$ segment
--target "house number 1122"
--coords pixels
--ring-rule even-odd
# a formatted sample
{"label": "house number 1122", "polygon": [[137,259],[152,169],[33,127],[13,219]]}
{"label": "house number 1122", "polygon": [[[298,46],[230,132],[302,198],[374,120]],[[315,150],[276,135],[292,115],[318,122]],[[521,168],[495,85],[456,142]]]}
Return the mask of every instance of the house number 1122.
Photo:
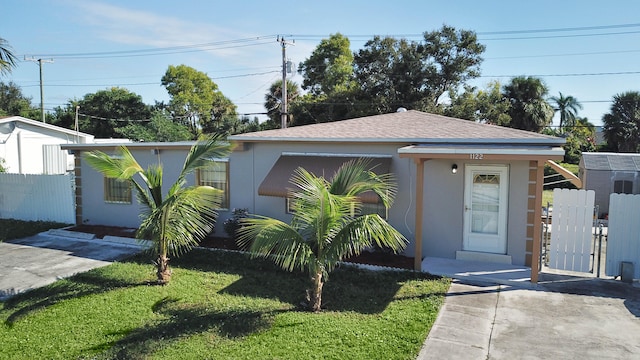
{"label": "house number 1122", "polygon": [[477,153],[472,153],[470,154],[469,155],[471,160],[482,160],[483,158],[483,154]]}

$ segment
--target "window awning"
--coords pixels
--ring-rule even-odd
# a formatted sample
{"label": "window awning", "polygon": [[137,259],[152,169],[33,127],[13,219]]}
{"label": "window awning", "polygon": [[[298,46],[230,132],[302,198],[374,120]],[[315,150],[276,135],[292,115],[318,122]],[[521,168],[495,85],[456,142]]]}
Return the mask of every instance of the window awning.
{"label": "window awning", "polygon": [[[293,187],[290,180],[297,168],[301,167],[315,175],[330,179],[345,162],[359,158],[359,156],[346,156],[336,155],[332,156],[318,155],[281,155],[260,185],[258,189],[258,195],[281,197],[287,197],[289,192]],[[385,174],[389,172],[391,157],[384,157],[368,157],[373,170],[376,174]],[[368,192],[361,195],[361,201],[367,203],[377,203],[379,200],[376,194],[372,192]]]}

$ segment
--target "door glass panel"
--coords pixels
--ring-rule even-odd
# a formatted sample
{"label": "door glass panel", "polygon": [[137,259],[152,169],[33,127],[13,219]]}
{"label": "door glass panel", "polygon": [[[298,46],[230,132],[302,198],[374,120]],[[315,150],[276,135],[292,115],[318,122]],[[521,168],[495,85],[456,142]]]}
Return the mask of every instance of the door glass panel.
{"label": "door glass panel", "polygon": [[471,231],[475,233],[494,234],[498,234],[499,214],[500,180],[500,174],[474,174],[472,187],[471,222]]}

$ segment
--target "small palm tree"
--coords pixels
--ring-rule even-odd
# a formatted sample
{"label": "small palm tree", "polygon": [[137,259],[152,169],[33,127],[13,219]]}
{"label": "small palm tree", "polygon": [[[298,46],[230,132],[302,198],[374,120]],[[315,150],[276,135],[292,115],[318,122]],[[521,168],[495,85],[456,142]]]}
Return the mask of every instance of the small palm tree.
{"label": "small palm tree", "polygon": [[143,220],[136,234],[137,239],[150,239],[154,245],[152,249],[157,255],[156,260],[158,283],[164,284],[170,281],[171,273],[169,266],[169,256],[179,255],[191,249],[213,230],[217,214],[216,209],[220,207],[222,191],[209,186],[195,186],[185,187],[187,175],[212,164],[212,159],[226,157],[229,152],[229,145],[223,143],[218,135],[200,139],[190,150],[177,180],[170,188],[164,199],[162,189],[163,169],[161,164],[151,165],[145,170],[138,163],[125,146],[120,147],[118,156],[111,156],[99,151],[93,151],[87,154],[85,159],[91,166],[108,177],[130,182],[136,189],[138,201],[145,206],[145,210],[142,215]]}
{"label": "small palm tree", "polygon": [[328,274],[344,259],[357,254],[370,247],[376,245],[398,251],[407,245],[407,239],[377,214],[357,216],[362,204],[358,195],[371,191],[378,195],[385,207],[390,207],[396,192],[396,187],[391,174],[376,175],[369,166],[369,160],[359,159],[344,163],[330,181],[312,174],[302,168],[297,169],[291,181],[295,188],[290,193],[293,203],[294,214],[290,225],[275,219],[256,216],[242,220],[242,226],[238,232],[238,243],[241,248],[248,248],[252,256],[271,258],[278,265],[288,271],[308,271],[312,281],[312,287],[308,294],[309,301],[308,308],[312,311],[320,311],[323,285],[328,279]]}

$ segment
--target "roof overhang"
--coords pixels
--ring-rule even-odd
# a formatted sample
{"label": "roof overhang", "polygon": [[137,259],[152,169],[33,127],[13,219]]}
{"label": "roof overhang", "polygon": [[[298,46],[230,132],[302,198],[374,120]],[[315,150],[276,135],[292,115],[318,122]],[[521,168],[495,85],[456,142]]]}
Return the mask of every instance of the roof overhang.
{"label": "roof overhang", "polygon": [[398,149],[399,157],[404,158],[429,159],[445,158],[450,159],[487,160],[559,160],[564,157],[564,151],[561,147],[539,146],[475,146],[471,145],[447,146],[415,145],[410,145]]}
{"label": "roof overhang", "polygon": [[[354,155],[332,154],[317,154],[313,155],[303,154],[282,154],[278,159],[260,185],[258,189],[258,195],[281,197],[288,197],[290,192],[294,187],[290,182],[290,180],[298,168],[303,168],[316,176],[321,176],[327,179],[331,179],[339,168],[347,161],[354,160],[363,156]],[[367,158],[370,158],[372,169],[376,174],[384,174],[389,173],[391,160],[391,156],[386,155],[374,156],[368,155]],[[379,202],[378,196],[372,192],[366,192],[359,197],[361,201],[367,203],[375,203]]]}

